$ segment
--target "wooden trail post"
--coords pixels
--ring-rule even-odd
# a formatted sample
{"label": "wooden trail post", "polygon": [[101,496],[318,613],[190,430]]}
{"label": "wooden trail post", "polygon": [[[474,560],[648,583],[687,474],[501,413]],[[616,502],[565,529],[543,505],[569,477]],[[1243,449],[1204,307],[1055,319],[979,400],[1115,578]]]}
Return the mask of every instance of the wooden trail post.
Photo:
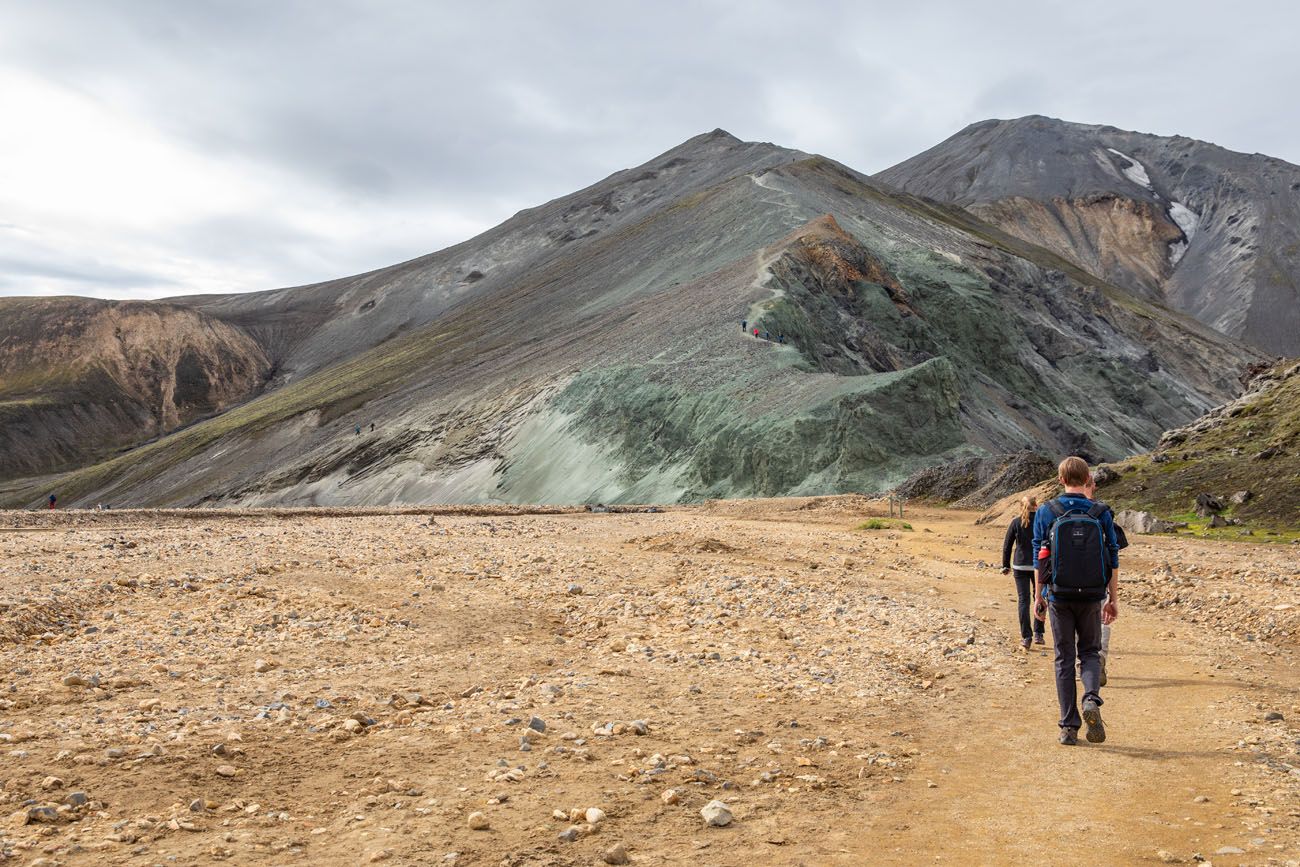
{"label": "wooden trail post", "polygon": [[888,495],[889,511],[889,517],[893,519],[894,515],[895,506],[897,506],[897,517],[901,519],[904,515],[904,505],[906,498],[898,494],[892,493]]}

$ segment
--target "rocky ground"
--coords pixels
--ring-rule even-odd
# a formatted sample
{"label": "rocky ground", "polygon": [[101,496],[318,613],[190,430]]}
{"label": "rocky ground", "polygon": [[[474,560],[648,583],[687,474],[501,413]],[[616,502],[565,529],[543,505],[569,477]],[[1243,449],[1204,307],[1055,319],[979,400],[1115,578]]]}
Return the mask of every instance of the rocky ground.
{"label": "rocky ground", "polygon": [[1133,596],[1123,599],[1106,696],[1110,741],[1071,749],[1057,746],[1049,655],[1015,646],[1012,582],[997,572],[1001,527],[974,525],[974,513],[923,510],[907,517],[913,529],[856,529],[884,507],[854,497],[713,504],[652,514],[398,513],[8,513],[0,517],[0,807],[0,859],[24,864],[387,863],[400,864],[916,863],[961,858],[978,862],[1300,864],[1300,699],[1295,618],[1296,554],[1285,546],[1143,537],[1125,554]]}

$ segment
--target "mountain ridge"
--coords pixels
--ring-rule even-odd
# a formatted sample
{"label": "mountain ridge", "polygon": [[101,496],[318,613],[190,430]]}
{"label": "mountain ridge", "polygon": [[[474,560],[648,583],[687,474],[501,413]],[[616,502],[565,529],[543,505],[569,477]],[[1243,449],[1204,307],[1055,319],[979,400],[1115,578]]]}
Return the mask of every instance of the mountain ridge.
{"label": "mountain ridge", "polygon": [[[1012,453],[1027,447],[1116,458],[1149,448],[1164,431],[1235,395],[1237,370],[1259,357],[1207,328],[957,207],[902,192],[826,158],[713,131],[571,194],[524,211],[471,240],[391,267],[315,285],[246,295],[171,299],[165,305],[221,322],[253,341],[267,360],[261,381],[244,402],[113,458],[56,478],[11,479],[0,484],[0,503],[33,504],[54,486],[68,503],[269,505],[428,502],[620,502],[885,489],[925,466],[971,455]],[[769,334],[767,341],[739,331],[742,318]]]}
{"label": "mountain ridge", "polygon": [[969,126],[939,144],[874,176],[886,184],[926,197],[956,204],[1009,232],[1047,247],[1103,278],[1192,315],[1216,329],[1280,355],[1300,352],[1300,168],[1277,158],[1237,152],[1182,136],[1163,137],[1033,115],[1024,118],[983,121]]}

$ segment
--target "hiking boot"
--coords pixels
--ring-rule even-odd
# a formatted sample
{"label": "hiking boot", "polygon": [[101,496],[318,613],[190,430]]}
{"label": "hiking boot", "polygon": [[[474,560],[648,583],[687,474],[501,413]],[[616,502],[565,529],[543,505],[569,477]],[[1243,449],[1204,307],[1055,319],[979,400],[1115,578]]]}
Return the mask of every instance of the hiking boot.
{"label": "hiking boot", "polygon": [[1061,728],[1058,740],[1060,744],[1070,746],[1077,745],[1078,741],[1077,736],[1077,728]]}
{"label": "hiking boot", "polygon": [[1098,704],[1090,699],[1084,701],[1082,715],[1087,727],[1086,734],[1087,741],[1091,743],[1103,743],[1106,739],[1106,735]]}
{"label": "hiking boot", "polygon": [[1105,655],[1100,655],[1100,671],[1099,686],[1103,687],[1107,685],[1108,678],[1107,675],[1107,659]]}
{"label": "hiking boot", "polygon": [[1045,645],[1044,633],[1037,633],[1034,638],[1034,643],[1037,645]]}
{"label": "hiking boot", "polygon": [[1028,651],[1031,646],[1031,639],[1023,639],[1021,642],[1022,649]]}

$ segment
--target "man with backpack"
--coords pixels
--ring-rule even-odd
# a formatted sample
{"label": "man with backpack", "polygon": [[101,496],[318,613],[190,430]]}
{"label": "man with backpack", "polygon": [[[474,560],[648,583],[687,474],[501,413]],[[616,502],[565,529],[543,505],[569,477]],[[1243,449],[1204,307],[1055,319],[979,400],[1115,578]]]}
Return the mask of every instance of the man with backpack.
{"label": "man with backpack", "polygon": [[[1087,461],[1071,455],[1058,466],[1058,479],[1065,493],[1039,507],[1033,522],[1033,546],[1037,553],[1035,617],[1040,620],[1050,616],[1055,654],[1055,674],[1060,714],[1060,744],[1076,745],[1079,726],[1087,724],[1086,740],[1099,744],[1107,738],[1100,712],[1100,694],[1102,626],[1117,619],[1118,543],[1110,507],[1092,501],[1085,492],[1090,476]],[[1081,720],[1074,671],[1077,657],[1084,690]]]}

